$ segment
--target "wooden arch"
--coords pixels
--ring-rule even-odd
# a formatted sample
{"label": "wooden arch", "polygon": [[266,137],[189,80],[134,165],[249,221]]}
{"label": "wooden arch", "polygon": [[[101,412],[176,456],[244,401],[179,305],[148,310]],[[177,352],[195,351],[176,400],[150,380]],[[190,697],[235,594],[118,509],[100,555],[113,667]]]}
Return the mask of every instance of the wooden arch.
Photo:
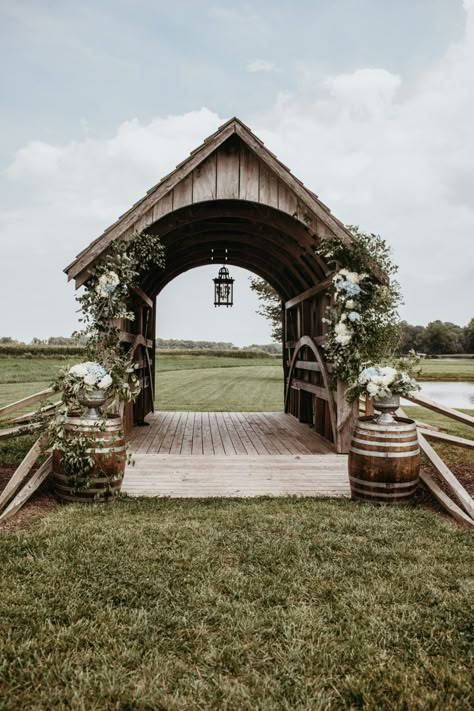
{"label": "wooden arch", "polygon": [[[130,304],[136,320],[122,323],[122,339],[127,343],[136,345],[143,394],[135,408],[135,419],[141,421],[153,408],[153,384],[155,369],[155,336],[156,298],[165,285],[181,273],[199,266],[219,262],[227,249],[227,263],[250,270],[270,283],[281,296],[284,334],[283,361],[286,391],[285,408],[288,413],[309,422],[340,451],[347,449],[347,435],[352,423],[353,412],[349,414],[339,387],[335,396],[330,388],[322,344],[325,337],[324,315],[332,297],[331,269],[314,251],[321,238],[337,238],[350,245],[351,236],[325,205],[285,167],[241,121],[233,118],[202,143],[184,162],[152,188],[97,239],[78,255],[65,271],[80,286],[87,281],[91,268],[106,252],[112,241],[129,239],[135,233],[149,232],[159,234],[167,252],[165,269],[152,269],[146,273]],[[306,353],[312,353],[314,360],[307,360]],[[304,376],[294,377],[300,371]]]}
{"label": "wooden arch", "polygon": [[[308,336],[302,336],[295,345],[286,380],[285,397],[285,411],[289,410],[292,389],[297,390],[297,397],[301,397],[301,392],[309,393],[315,396],[311,400],[311,407],[315,412],[320,406],[319,401],[323,401],[324,417],[318,418],[314,411],[309,414],[321,430],[320,434],[327,436],[328,424],[331,428],[332,442],[337,440],[337,416],[333,393],[330,384],[330,380],[326,362],[324,356],[314,339]],[[294,375],[297,370],[308,375],[315,372],[321,375],[323,386],[312,383],[308,377],[302,381],[298,380],[298,385],[295,381]],[[302,354],[307,348],[314,356],[315,362],[306,358],[302,359]]]}

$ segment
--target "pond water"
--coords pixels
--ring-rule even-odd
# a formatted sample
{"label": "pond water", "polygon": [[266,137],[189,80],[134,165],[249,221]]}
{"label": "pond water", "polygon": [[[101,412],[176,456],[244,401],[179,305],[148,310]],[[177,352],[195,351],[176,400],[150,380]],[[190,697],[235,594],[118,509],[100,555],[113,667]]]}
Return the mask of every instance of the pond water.
{"label": "pond water", "polygon": [[[474,409],[474,382],[456,382],[452,381],[448,382],[434,381],[430,382],[420,382],[421,388],[420,394],[441,404],[448,407],[455,408]],[[408,405],[413,404],[408,401],[403,401],[403,404]]]}

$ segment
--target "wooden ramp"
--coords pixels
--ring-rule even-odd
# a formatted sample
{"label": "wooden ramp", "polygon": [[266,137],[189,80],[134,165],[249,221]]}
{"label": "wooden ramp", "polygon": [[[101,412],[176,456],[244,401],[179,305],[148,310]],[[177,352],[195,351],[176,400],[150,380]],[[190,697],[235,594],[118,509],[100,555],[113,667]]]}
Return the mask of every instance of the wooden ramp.
{"label": "wooden ramp", "polygon": [[205,497],[214,496],[248,497],[261,495],[340,496],[350,495],[347,473],[347,456],[335,455],[333,446],[313,431],[310,427],[283,413],[265,412],[157,412],[148,417],[149,427],[134,428],[131,443],[135,465],[127,467],[122,492],[135,496]]}
{"label": "wooden ramp", "polygon": [[248,497],[264,495],[283,496],[293,495],[304,496],[351,496],[347,473],[347,456],[331,454],[323,455],[238,456],[206,455],[202,456],[158,454],[136,454],[134,466],[128,466],[121,491],[133,496],[205,497]]}

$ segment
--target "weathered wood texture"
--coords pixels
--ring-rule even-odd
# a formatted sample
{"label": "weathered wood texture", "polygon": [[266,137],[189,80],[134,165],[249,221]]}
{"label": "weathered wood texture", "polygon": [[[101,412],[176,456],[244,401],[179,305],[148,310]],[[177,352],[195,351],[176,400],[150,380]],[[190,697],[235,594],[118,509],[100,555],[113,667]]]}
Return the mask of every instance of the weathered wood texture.
{"label": "weathered wood texture", "polygon": [[292,495],[303,496],[350,496],[347,474],[347,457],[339,455],[283,455],[279,457],[266,455],[232,456],[206,455],[199,457],[193,455],[143,454],[135,454],[135,467],[127,467],[121,491],[132,496],[166,496],[183,498],[217,496],[248,497],[265,495],[282,496]]}
{"label": "weathered wood texture", "polygon": [[[166,254],[166,268],[155,268],[146,273],[131,305],[136,317],[132,323],[122,327],[122,340],[130,344],[131,353],[140,346],[141,367],[139,376],[142,390],[134,409],[135,422],[142,422],[153,408],[154,337],[147,325],[155,320],[154,300],[167,283],[187,270],[206,264],[223,262],[249,269],[276,288],[286,308],[284,343],[300,343],[302,338],[310,339],[316,349],[311,356],[312,345],[307,345],[300,356],[289,344],[283,357],[286,385],[286,410],[301,421],[310,423],[318,435],[334,443],[338,452],[347,451],[354,412],[338,394],[336,401],[329,386],[328,373],[323,352],[318,350],[325,337],[326,327],[324,317],[331,300],[332,276],[327,264],[314,251],[321,238],[337,238],[350,245],[351,236],[325,205],[274,156],[252,132],[237,119],[232,119],[211,136],[171,173],[155,186],[100,237],[81,253],[65,271],[79,286],[87,280],[90,268],[114,240],[128,240],[134,232],[148,231],[160,235]],[[382,282],[386,277],[374,268],[373,272]]]}
{"label": "weathered wood texture", "polygon": [[342,224],[330,213],[329,209],[284,166],[242,122],[234,118],[212,135],[184,161],[105,231],[103,235],[82,252],[66,270],[70,278],[77,278],[115,238],[125,239],[135,231],[142,231],[164,216],[183,207],[207,200],[232,199],[244,200],[269,206],[289,215],[304,226],[313,237],[318,234],[338,237],[349,245],[351,237]]}
{"label": "weathered wood texture", "polygon": [[0,515],[0,523],[14,516],[38,489],[48,476],[52,469],[52,456],[49,456],[46,460],[33,475],[29,481],[24,485]]}
{"label": "weathered wood texture", "polygon": [[6,406],[0,407],[0,417],[3,417],[13,412],[23,409],[23,408],[46,399],[54,395],[54,391],[50,388],[49,388],[35,394],[22,399]]}
{"label": "weathered wood texture", "polygon": [[6,505],[15,494],[19,487],[24,484],[30,474],[33,467],[36,462],[41,455],[42,447],[45,437],[41,436],[34,444],[24,458],[0,495],[0,510]]}
{"label": "weathered wood texture", "polygon": [[437,453],[427,441],[423,435],[419,431],[418,435],[420,446],[424,454],[461,505],[470,517],[474,520],[474,501],[466,490]]}
{"label": "weathered wood texture", "polygon": [[455,409],[449,408],[419,394],[406,396],[407,400],[443,415],[449,418],[454,419],[467,425],[474,426],[474,417]]}
{"label": "weathered wood texture", "polygon": [[139,454],[164,454],[244,456],[329,454],[335,451],[334,446],[316,433],[307,425],[300,423],[290,416],[282,413],[268,412],[259,413],[238,412],[156,412],[146,419],[150,426],[134,428],[130,442],[132,452]]}
{"label": "weathered wood texture", "polygon": [[453,518],[463,525],[469,528],[474,528],[474,520],[469,516],[443,492],[433,479],[429,472],[422,468],[420,472],[420,479],[428,488],[438,501]]}

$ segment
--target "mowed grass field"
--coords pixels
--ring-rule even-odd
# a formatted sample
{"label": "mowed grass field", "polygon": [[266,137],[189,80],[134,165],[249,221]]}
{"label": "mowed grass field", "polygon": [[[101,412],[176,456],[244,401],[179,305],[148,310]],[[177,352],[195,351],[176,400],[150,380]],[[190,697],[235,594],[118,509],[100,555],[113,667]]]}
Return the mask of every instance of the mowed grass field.
{"label": "mowed grass field", "polygon": [[447,380],[452,381],[474,381],[474,359],[462,358],[441,358],[439,359],[425,359],[421,360],[421,372],[418,378],[421,381],[435,380],[443,381]]}
{"label": "mowed grass field", "polygon": [[[160,354],[157,362],[158,366],[155,386],[156,408],[164,410],[229,411],[283,411],[283,378],[281,360],[273,357],[245,359],[230,356],[222,357],[195,354],[183,355]],[[71,365],[67,360],[47,358],[0,358],[0,406],[25,397],[48,387],[59,368]],[[463,379],[474,379],[474,360],[464,359],[450,359],[445,362],[439,359],[423,361],[423,367],[431,369],[429,374],[437,376],[451,374],[453,368],[459,368]],[[407,414],[445,429],[453,434],[464,437],[472,438],[472,429],[418,407],[406,407]],[[24,437],[0,445],[0,461],[19,461],[33,441],[33,437]],[[472,455],[469,451],[435,445],[438,450],[456,463],[472,463]],[[471,415],[474,411],[464,410]]]}
{"label": "mowed grass field", "polygon": [[[253,411],[257,410],[278,411],[283,408],[283,392],[281,359],[277,357],[243,359],[234,357],[201,356],[192,353],[188,355],[160,354],[157,361],[156,394],[159,409],[175,409],[240,410]],[[70,365],[74,362],[59,358],[41,357],[35,358],[0,358],[0,406],[27,396],[48,387],[60,368]],[[420,380],[474,380],[474,359],[451,359],[423,360]]]}
{"label": "mowed grass field", "polygon": [[[157,380],[155,388],[157,395],[157,405],[163,409],[201,409],[198,403],[212,402],[216,410],[281,410],[283,406],[282,364],[280,358],[243,358],[189,355],[160,355],[157,361]],[[0,407],[47,388],[56,376],[58,370],[76,362],[58,358],[0,358]],[[263,406],[251,405],[260,401]],[[233,407],[230,402],[243,405]],[[181,407],[181,395],[185,398]],[[202,409],[214,409],[203,405]],[[214,380],[217,387],[211,387]],[[244,382],[250,383],[248,389]]]}
{"label": "mowed grass field", "polygon": [[474,706],[472,599],[473,577],[472,535],[426,511],[365,506],[338,499],[260,499],[246,500],[121,500],[107,506],[64,506],[18,532],[0,535],[0,563],[6,584],[0,589],[0,659],[1,708],[7,711],[22,709],[169,710],[207,709],[244,711],[365,709],[466,711]]}

